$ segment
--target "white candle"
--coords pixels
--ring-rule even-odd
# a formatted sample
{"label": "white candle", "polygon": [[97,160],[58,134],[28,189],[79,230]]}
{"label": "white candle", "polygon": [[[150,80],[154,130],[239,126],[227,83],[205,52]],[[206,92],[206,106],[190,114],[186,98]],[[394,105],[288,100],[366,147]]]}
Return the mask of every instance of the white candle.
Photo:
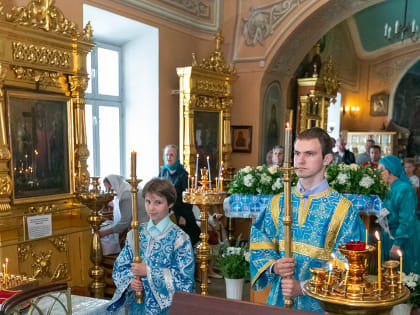
{"label": "white candle", "polygon": [[287,126],[285,130],[285,153],[284,162],[286,163],[291,162],[291,150],[292,134],[292,130],[289,126],[289,123],[287,123]]}
{"label": "white candle", "polygon": [[347,284],[348,277],[349,271],[349,266],[347,263],[345,264],[346,272],[344,283],[344,286],[348,285]]}
{"label": "white candle", "polygon": [[207,156],[207,162],[208,170],[208,174],[209,188],[212,188],[211,179],[210,163],[210,158],[211,157]]}
{"label": "white candle", "polygon": [[397,20],[396,19],[395,26],[395,34],[399,33],[398,32],[399,21]]}
{"label": "white candle", "polygon": [[199,159],[199,154],[197,154],[196,157],[196,166],[195,181],[195,188],[197,188],[198,173]]}
{"label": "white candle", "polygon": [[384,35],[386,38],[388,29],[388,24],[386,22],[385,26]]}
{"label": "white candle", "polygon": [[415,30],[416,23],[415,19],[413,19],[412,24],[412,31],[414,34]]}

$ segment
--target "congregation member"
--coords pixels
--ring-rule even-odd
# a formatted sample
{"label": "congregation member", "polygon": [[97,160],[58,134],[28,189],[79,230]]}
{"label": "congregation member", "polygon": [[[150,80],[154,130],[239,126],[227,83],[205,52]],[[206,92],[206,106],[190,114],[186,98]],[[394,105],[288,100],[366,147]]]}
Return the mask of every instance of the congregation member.
{"label": "congregation member", "polygon": [[355,158],[353,153],[347,149],[346,148],[346,140],[342,138],[338,138],[336,142],[336,144],[337,152],[334,153],[333,158],[333,162],[337,164],[347,164],[347,165],[355,163]]}
{"label": "congregation member", "polygon": [[[132,214],[132,202],[131,185],[125,180],[123,176],[117,175],[107,175],[103,181],[104,185],[107,190],[112,190],[116,193],[116,197],[114,200],[114,219],[115,219],[119,213],[120,220],[114,220],[114,223],[110,228],[98,231],[101,238],[114,233],[123,234],[127,232],[131,228]],[[147,216],[144,204],[144,200],[140,194],[138,194],[137,207],[138,218],[140,222],[147,222],[149,218]]]}
{"label": "congregation member", "polygon": [[384,157],[380,160],[378,169],[382,172],[382,179],[391,186],[388,192],[388,197],[384,200],[383,205],[390,213],[388,216],[389,233],[385,232],[381,233],[384,261],[391,259],[399,260],[398,250],[402,250],[403,256],[409,258],[404,260],[403,270],[408,274],[409,272],[420,273],[420,259],[418,243],[420,228],[415,214],[417,203],[417,199],[415,191],[408,177],[406,176],[403,165],[398,157],[392,155]]}
{"label": "congregation member", "polygon": [[167,145],[164,149],[164,165],[159,173],[159,177],[169,180],[175,187],[177,194],[177,198],[173,209],[176,219],[176,223],[190,236],[193,246],[199,241],[200,229],[196,223],[191,204],[187,204],[182,201],[182,192],[186,190],[188,185],[188,174],[179,160],[177,146],[173,145]]}
{"label": "congregation member", "polygon": [[368,166],[372,168],[378,168],[379,162],[379,161],[381,158],[381,147],[378,145],[374,145],[369,148],[370,161],[368,162],[366,162],[362,164],[363,167]]}
{"label": "congregation member", "polygon": [[375,142],[373,139],[369,139],[366,141],[365,148],[365,152],[357,155],[355,159],[355,160],[358,165],[362,165],[365,163],[370,162],[371,159],[370,154],[370,149],[374,144],[375,146]]}
{"label": "congregation member", "polygon": [[272,158],[273,154],[272,150],[271,150],[267,152],[265,159],[265,164],[268,166],[272,165]]}
{"label": "congregation member", "polygon": [[283,165],[284,155],[284,149],[281,145],[277,145],[273,147],[272,152],[272,165],[282,166]]}
{"label": "congregation member", "polygon": [[294,298],[295,308],[323,312],[316,300],[304,295],[302,288],[304,281],[311,278],[310,267],[324,267],[333,252],[343,265],[344,258],[337,247],[350,241],[364,239],[365,228],[358,214],[349,201],[336,191],[329,187],[328,183],[324,177],[326,167],[333,159],[331,138],[325,131],[316,127],[304,131],[297,136],[295,143],[294,165],[299,180],[297,186],[293,188],[291,199],[293,218],[292,231],[293,239],[292,250],[293,258],[285,258],[284,227],[283,223],[284,209],[284,195],[280,194],[273,197],[271,204],[261,213],[252,226],[250,243],[251,257],[250,261],[251,285],[254,290],[261,290],[271,285],[267,304],[283,306],[284,297]]}
{"label": "congregation member", "polygon": [[415,175],[416,168],[416,164],[414,158],[406,158],[404,162],[404,169],[406,174],[409,178],[416,192],[419,190],[420,185],[418,176]]}
{"label": "congregation member", "polygon": [[[177,193],[173,185],[165,179],[154,178],[147,183],[142,192],[147,213],[150,218],[148,222],[140,225],[139,236],[141,263],[133,263],[134,254],[133,229],[128,233],[126,244],[116,260],[113,271],[113,278],[117,289],[106,311],[117,312],[124,307],[128,306],[128,314],[135,314],[139,315],[148,314],[158,315],[163,314],[168,314],[172,301],[174,291],[194,292],[195,288],[194,275],[194,255],[190,239],[186,233],[172,222],[169,217],[169,211],[176,203]],[[135,292],[144,292],[144,304],[137,304]],[[138,275],[142,280],[136,279]]]}

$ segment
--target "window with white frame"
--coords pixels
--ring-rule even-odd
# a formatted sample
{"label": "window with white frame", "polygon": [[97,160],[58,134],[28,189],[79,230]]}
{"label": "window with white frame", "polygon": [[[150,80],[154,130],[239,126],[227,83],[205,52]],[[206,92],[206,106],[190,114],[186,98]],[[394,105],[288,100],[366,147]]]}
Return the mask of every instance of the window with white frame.
{"label": "window with white frame", "polygon": [[85,114],[87,141],[88,147],[90,154],[87,161],[89,173],[93,176],[98,176],[103,177],[110,174],[123,174],[123,168],[122,162],[124,161],[122,146],[123,133],[122,122],[123,113],[122,96],[122,83],[121,68],[122,70],[121,49],[118,47],[99,43],[87,57],[87,67],[90,79],[85,98],[86,98]]}

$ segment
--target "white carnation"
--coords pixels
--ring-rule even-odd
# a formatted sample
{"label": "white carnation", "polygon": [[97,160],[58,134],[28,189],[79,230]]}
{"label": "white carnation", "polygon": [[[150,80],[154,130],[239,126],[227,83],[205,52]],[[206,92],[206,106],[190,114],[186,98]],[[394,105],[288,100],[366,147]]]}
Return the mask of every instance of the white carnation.
{"label": "white carnation", "polygon": [[244,178],[244,182],[245,186],[249,187],[253,187],[252,186],[255,180],[253,176],[250,174],[246,175]]}
{"label": "white carnation", "polygon": [[263,170],[263,166],[258,166],[255,168],[259,171],[262,171]]}
{"label": "white carnation", "polygon": [[360,168],[358,164],[353,163],[349,165],[349,168],[352,170],[358,170]]}
{"label": "white carnation", "polygon": [[280,178],[277,178],[275,182],[272,186],[272,190],[274,191],[282,188],[283,187],[283,183]]}
{"label": "white carnation", "polygon": [[252,171],[252,167],[248,166],[247,166],[241,170],[246,173],[250,173]]}
{"label": "white carnation", "polygon": [[244,253],[244,255],[245,261],[249,262],[250,260],[250,252],[248,251]]}
{"label": "white carnation", "polygon": [[277,165],[273,165],[269,167],[268,170],[271,174],[273,174],[277,173],[278,169],[278,166]]}
{"label": "white carnation", "polygon": [[260,183],[264,185],[267,184],[269,184],[271,182],[271,178],[270,176],[266,174],[262,174],[260,179]]}
{"label": "white carnation", "polygon": [[340,172],[337,177],[337,182],[340,184],[345,184],[349,178],[349,176],[345,173]]}
{"label": "white carnation", "polygon": [[261,188],[258,188],[255,190],[259,193],[257,194],[261,194],[262,190]]}
{"label": "white carnation", "polygon": [[374,180],[369,176],[368,175],[364,175],[362,179],[360,180],[359,185],[365,188],[368,188],[374,184]]}

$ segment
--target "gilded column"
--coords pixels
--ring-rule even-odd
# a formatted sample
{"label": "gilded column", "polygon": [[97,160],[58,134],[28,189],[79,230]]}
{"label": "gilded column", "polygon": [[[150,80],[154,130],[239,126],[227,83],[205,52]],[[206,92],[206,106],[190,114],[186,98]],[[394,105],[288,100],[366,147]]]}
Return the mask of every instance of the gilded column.
{"label": "gilded column", "polygon": [[11,155],[7,140],[6,120],[5,109],[5,98],[3,86],[4,80],[8,71],[4,64],[0,64],[0,130],[1,134],[0,141],[0,216],[3,215],[9,214],[11,209],[10,202],[11,204],[11,195],[12,191],[11,186],[11,181],[9,165],[11,157]]}
{"label": "gilded column", "polygon": [[74,144],[75,150],[74,154],[76,182],[79,189],[88,189],[90,181],[89,176],[90,176],[87,167],[87,161],[89,154],[87,143],[85,117],[85,105],[84,92],[87,87],[88,81],[87,75],[74,75],[69,77],[69,82],[73,107]]}
{"label": "gilded column", "polygon": [[232,97],[227,97],[222,99],[223,115],[223,146],[222,159],[224,163],[224,168],[227,169],[231,167],[231,155],[232,151],[231,140],[231,108],[233,101],[232,102]]}

